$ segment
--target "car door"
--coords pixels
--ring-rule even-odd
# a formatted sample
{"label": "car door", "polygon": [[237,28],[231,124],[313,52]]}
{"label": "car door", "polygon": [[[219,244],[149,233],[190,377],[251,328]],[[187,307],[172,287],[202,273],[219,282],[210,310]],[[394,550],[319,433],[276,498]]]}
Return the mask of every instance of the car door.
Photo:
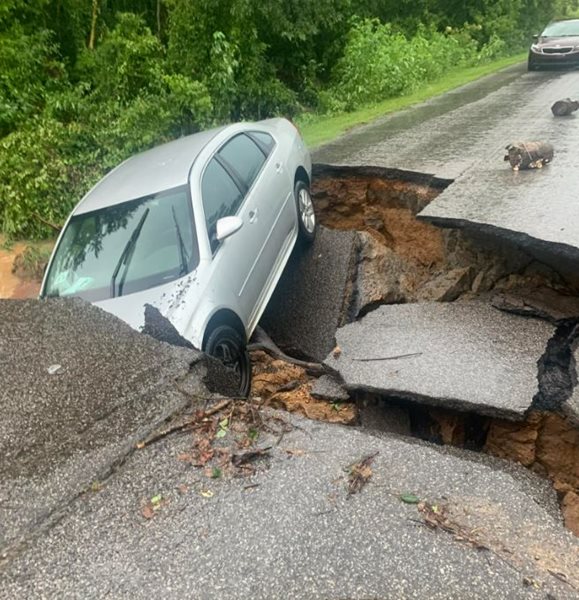
{"label": "car door", "polygon": [[[224,302],[229,304],[228,298],[234,293],[235,310],[246,324],[260,293],[251,277],[253,266],[262,247],[265,233],[261,227],[252,202],[248,201],[247,191],[237,177],[220,158],[217,154],[209,162],[203,174],[201,187],[205,221],[212,253],[212,263],[211,292],[214,298],[224,298]],[[216,238],[216,224],[221,217],[238,215],[244,223],[241,229],[220,243]]]}
{"label": "car door", "polygon": [[290,232],[293,221],[290,216],[284,214],[291,191],[290,181],[281,157],[281,151],[270,134],[263,132],[249,131],[233,138],[219,150],[219,155],[242,182],[247,189],[246,203],[251,207],[250,223],[261,246],[255,256],[245,285],[248,289],[248,296],[257,299],[269,280],[284,243]]}

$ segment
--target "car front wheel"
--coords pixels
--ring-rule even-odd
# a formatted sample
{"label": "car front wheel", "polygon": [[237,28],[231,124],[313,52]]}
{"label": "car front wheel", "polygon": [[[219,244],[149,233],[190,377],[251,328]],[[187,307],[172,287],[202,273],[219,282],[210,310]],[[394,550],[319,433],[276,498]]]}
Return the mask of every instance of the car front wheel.
{"label": "car front wheel", "polygon": [[235,329],[228,325],[221,325],[212,330],[207,339],[205,350],[206,353],[221,361],[226,367],[234,372],[239,381],[239,393],[241,397],[248,397],[251,387],[251,363],[247,349],[241,335]]}
{"label": "car front wheel", "polygon": [[306,243],[312,243],[315,238],[317,227],[317,221],[313,203],[308,185],[304,181],[298,180],[295,185],[294,192],[296,202],[298,217],[299,235],[299,239]]}

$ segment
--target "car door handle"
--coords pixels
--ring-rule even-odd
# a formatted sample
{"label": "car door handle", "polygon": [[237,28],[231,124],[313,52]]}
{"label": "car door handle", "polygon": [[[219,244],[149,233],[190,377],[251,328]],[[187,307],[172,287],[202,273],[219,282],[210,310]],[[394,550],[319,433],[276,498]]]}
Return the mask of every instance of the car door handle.
{"label": "car door handle", "polygon": [[258,209],[252,209],[249,213],[249,223],[253,223],[257,220],[258,214]]}
{"label": "car door handle", "polygon": [[276,170],[277,173],[281,173],[283,170],[283,164],[281,162],[277,162],[275,166]]}

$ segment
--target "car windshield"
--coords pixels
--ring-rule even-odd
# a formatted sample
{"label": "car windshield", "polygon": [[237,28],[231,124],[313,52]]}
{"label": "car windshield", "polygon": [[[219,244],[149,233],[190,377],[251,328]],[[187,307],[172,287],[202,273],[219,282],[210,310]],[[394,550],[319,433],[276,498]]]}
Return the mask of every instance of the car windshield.
{"label": "car windshield", "polygon": [[92,302],[137,292],[175,280],[196,268],[199,262],[198,246],[195,232],[192,208],[187,188],[180,187],[157,194],[111,206],[91,212],[73,216],[68,224],[59,244],[47,278],[44,296],[78,296]]}
{"label": "car windshield", "polygon": [[542,37],[556,37],[575,36],[579,36],[579,20],[570,20],[568,21],[555,22],[548,25],[542,33]]}

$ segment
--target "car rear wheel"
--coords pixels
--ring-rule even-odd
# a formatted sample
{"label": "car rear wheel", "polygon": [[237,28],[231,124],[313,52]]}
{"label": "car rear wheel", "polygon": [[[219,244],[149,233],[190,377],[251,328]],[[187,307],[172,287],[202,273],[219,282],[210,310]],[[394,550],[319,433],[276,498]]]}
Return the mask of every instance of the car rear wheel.
{"label": "car rear wheel", "polygon": [[312,243],[315,238],[317,227],[317,220],[309,188],[305,182],[298,180],[295,185],[294,192],[297,207],[299,231],[299,239],[306,243]]}
{"label": "car rear wheel", "polygon": [[251,387],[251,363],[247,349],[242,336],[232,327],[228,325],[221,325],[212,330],[207,339],[205,350],[206,353],[221,361],[226,367],[234,372],[239,381],[239,392],[240,396],[245,397],[249,395]]}

